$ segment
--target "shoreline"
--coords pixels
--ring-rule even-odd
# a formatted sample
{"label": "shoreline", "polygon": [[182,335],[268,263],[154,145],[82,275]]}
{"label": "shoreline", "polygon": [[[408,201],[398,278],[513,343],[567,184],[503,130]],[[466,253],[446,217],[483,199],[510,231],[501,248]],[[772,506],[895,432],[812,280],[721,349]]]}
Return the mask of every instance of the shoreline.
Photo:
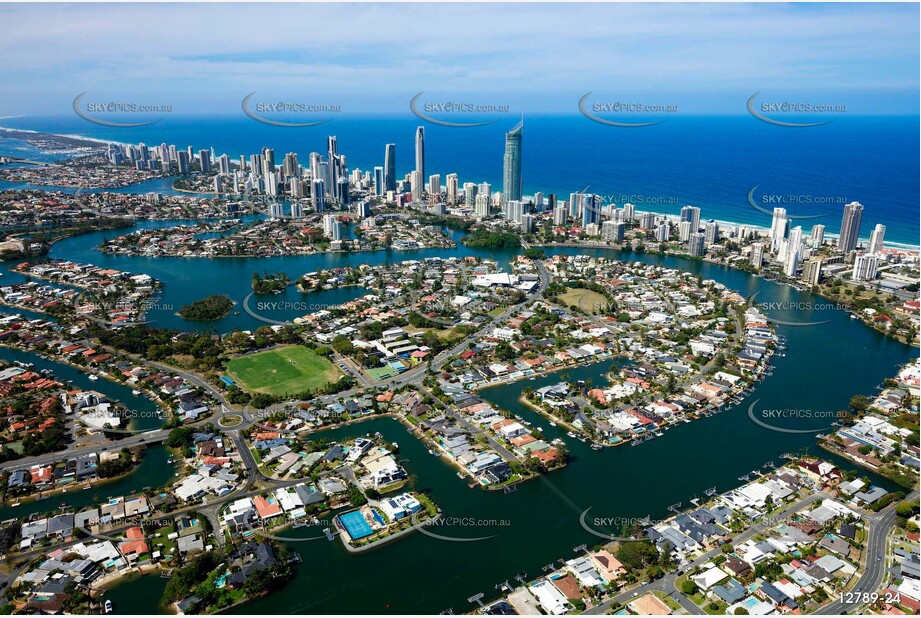
{"label": "shoreline", "polygon": [[[84,141],[101,145],[113,144],[122,145],[131,145],[133,142],[122,142],[114,140],[88,137],[76,134],[54,133],[29,129],[0,126],[0,131],[7,132],[14,132],[18,131],[35,134],[39,136],[44,135],[66,139]],[[720,226],[733,227],[747,227],[762,231],[768,231],[770,227],[755,223],[749,223],[713,218]],[[890,240],[886,243],[889,247],[904,251],[921,253],[921,245],[902,243]],[[638,214],[652,212],[673,222],[679,219],[680,215],[668,212],[644,210],[634,210]],[[210,192],[206,193],[180,189],[172,188],[179,192],[206,196],[209,200],[224,194]],[[839,237],[839,233],[826,232],[825,236],[830,239]],[[681,201],[676,198],[675,204],[663,204],[663,206],[673,206],[677,208]],[[862,240],[869,242],[869,237],[859,237],[858,242]],[[244,152],[230,157],[235,160]],[[133,185],[128,185],[116,188],[124,189]],[[559,195],[565,195],[565,192],[556,192]],[[545,194],[554,192],[545,190]],[[533,190],[528,196],[533,196]],[[707,206],[701,206],[702,210]],[[51,154],[46,152],[42,154]]]}

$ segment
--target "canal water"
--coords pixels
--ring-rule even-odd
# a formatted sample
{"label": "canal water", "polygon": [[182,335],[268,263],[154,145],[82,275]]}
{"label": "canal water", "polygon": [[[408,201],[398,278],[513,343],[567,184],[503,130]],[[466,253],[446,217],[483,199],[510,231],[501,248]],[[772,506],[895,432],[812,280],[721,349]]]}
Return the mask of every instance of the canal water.
{"label": "canal water", "polygon": [[[850,467],[815,447],[815,434],[788,434],[762,428],[748,419],[747,410],[798,408],[821,411],[845,409],[852,394],[869,394],[901,364],[916,356],[912,348],[888,339],[841,311],[823,308],[814,310],[769,311],[770,317],[791,322],[825,322],[814,326],[777,326],[778,333],[787,338],[787,352],[773,360],[775,370],[745,402],[716,416],[676,426],[660,437],[635,447],[627,446],[591,451],[586,444],[571,439],[517,401],[524,386],[538,387],[561,379],[556,375],[481,390],[482,397],[543,427],[548,438],[563,437],[572,456],[567,468],[522,485],[512,494],[471,489],[456,474],[455,469],[434,457],[396,421],[382,418],[327,433],[332,439],[378,431],[401,446],[400,456],[419,489],[427,492],[454,523],[431,531],[461,540],[450,541],[416,533],[366,553],[348,554],[339,543],[321,540],[290,544],[304,559],[296,579],[282,590],[238,609],[238,613],[437,613],[451,608],[455,613],[470,611],[469,597],[482,592],[487,599],[498,595],[497,585],[523,572],[533,578],[551,561],[574,556],[573,547],[602,541],[580,526],[580,515],[590,508],[586,518],[665,518],[671,505],[687,506],[711,487],[723,492],[740,484],[739,478],[771,461],[780,465],[783,454],[805,450]],[[183,259],[101,255],[95,247],[115,232],[99,232],[64,240],[54,246],[50,255],[154,276],[165,283],[162,303],[174,306],[152,316],[160,327],[201,328],[174,315],[176,309],[209,293],[224,293],[239,302],[248,294],[253,271],[283,271],[293,278],[311,270],[364,263],[375,264],[432,256],[475,255],[497,259],[504,265],[517,251],[490,252],[460,245],[454,250],[393,251],[272,258]],[[760,303],[797,307],[828,304],[817,296],[717,265],[670,256],[561,248],[559,253],[584,253],[657,264],[689,271],[717,281]],[[127,599],[156,594],[147,577],[124,582],[111,591]],[[235,328],[255,328],[262,323],[242,312],[206,326],[222,332]],[[603,385],[607,363],[568,372],[572,379],[592,378],[595,385]],[[333,305],[363,293],[355,287],[331,291],[325,301]],[[827,430],[815,421],[784,419],[784,428]],[[316,295],[302,295],[291,288],[273,299],[314,302]],[[272,319],[288,319],[305,311],[272,315]],[[116,603],[116,613],[130,612],[125,603]],[[874,476],[876,484],[892,486]]]}
{"label": "canal water", "polygon": [[0,507],[0,522],[13,518],[26,519],[34,514],[43,513],[66,506],[65,511],[79,510],[94,504],[98,504],[111,498],[139,493],[148,488],[159,488],[175,478],[176,467],[169,463],[170,451],[163,445],[148,446],[144,451],[142,459],[134,470],[126,476],[110,481],[97,481],[89,490],[72,490],[65,493],[55,493],[38,500],[24,501],[18,506],[7,505]]}

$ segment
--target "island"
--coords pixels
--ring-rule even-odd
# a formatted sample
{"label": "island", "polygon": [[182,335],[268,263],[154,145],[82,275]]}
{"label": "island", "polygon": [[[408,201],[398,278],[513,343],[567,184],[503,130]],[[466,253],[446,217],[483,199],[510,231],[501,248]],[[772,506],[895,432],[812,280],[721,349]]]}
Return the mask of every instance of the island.
{"label": "island", "polygon": [[230,311],[234,304],[232,300],[225,295],[219,294],[214,294],[207,297],[184,306],[178,310],[178,314],[185,319],[199,321],[212,321],[220,319],[226,316]]}

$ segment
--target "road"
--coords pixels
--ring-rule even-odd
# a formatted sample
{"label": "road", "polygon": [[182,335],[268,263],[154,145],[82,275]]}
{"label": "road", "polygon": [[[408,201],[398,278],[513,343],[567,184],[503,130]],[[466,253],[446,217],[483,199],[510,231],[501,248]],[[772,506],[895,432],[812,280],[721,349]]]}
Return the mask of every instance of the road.
{"label": "road", "polygon": [[[898,502],[894,502],[879,512],[866,517],[869,527],[865,556],[866,564],[863,572],[852,590],[853,593],[873,593],[878,592],[882,584],[886,569],[887,539],[895,523],[896,515],[895,508]],[[864,604],[846,603],[840,598],[814,613],[825,615],[841,615],[853,610],[862,608]],[[916,500],[920,493],[916,490],[906,496],[905,500]],[[877,556],[882,556],[882,560],[878,560]]]}
{"label": "road", "polygon": [[[661,591],[668,594],[690,613],[703,615],[704,611],[677,589],[676,582],[679,576],[673,571],[662,578],[624,592],[584,612],[588,614],[605,614],[613,605],[626,603],[635,597],[651,591]],[[741,544],[774,525],[778,519],[786,519],[813,503],[817,500],[830,497],[827,492],[819,492],[799,500],[779,514],[772,516],[768,522],[755,524],[743,532],[733,537],[729,542],[735,546]],[[681,567],[684,572],[688,572],[721,554],[721,549],[717,546]]]}

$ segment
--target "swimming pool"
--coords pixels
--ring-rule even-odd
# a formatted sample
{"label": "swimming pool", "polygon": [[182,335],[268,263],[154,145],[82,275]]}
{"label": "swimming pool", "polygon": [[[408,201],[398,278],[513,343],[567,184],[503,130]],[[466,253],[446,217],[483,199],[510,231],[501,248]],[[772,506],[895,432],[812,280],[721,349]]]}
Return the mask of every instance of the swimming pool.
{"label": "swimming pool", "polygon": [[360,512],[356,510],[338,516],[339,521],[345,529],[351,539],[356,540],[372,535],[373,531]]}

